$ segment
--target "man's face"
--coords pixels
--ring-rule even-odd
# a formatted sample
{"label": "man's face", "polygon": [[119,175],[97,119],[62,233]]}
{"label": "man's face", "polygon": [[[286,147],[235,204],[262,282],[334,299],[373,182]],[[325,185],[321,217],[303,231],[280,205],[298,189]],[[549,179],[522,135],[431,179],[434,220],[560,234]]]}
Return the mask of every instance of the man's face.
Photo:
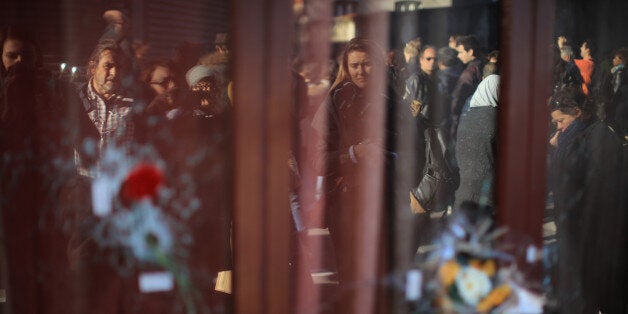
{"label": "man's face", "polygon": [[580,54],[582,58],[586,57],[590,55],[590,51],[588,47],[586,45],[586,41],[585,44],[584,42],[580,48]]}
{"label": "man's face", "polygon": [[423,56],[420,59],[421,70],[430,75],[432,74],[435,68],[436,64],[436,53],[435,49],[429,48],[423,52]]}
{"label": "man's face", "polygon": [[465,50],[463,45],[459,45],[455,48],[458,52],[458,57],[465,65],[476,58],[473,55],[473,49]]}
{"label": "man's face", "polygon": [[110,96],[118,90],[120,84],[121,74],[121,66],[116,55],[110,50],[106,50],[101,53],[97,64],[92,68],[91,73],[93,77],[92,82],[94,90],[101,96]]}
{"label": "man's face", "polygon": [[351,80],[354,84],[360,88],[364,88],[368,84],[370,75],[372,68],[372,64],[369,56],[366,52],[356,51],[352,51],[347,55],[347,59],[348,69]]}
{"label": "man's face", "polygon": [[2,63],[5,70],[14,65],[21,62],[32,62],[31,58],[26,51],[26,47],[22,41],[13,39],[7,39],[4,43],[2,49]]}

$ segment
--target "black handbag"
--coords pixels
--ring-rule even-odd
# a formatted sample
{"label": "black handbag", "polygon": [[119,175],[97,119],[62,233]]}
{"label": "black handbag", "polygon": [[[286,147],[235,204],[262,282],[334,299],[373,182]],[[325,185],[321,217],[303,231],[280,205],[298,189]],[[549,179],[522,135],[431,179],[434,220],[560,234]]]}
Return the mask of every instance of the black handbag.
{"label": "black handbag", "polygon": [[425,146],[426,162],[418,186],[411,190],[411,197],[415,198],[411,201],[413,213],[437,212],[441,212],[447,209],[447,207],[453,203],[454,194],[459,184],[458,172],[455,167],[451,166],[445,153],[447,149],[447,136],[445,132],[439,132],[435,127],[428,127],[425,131]]}

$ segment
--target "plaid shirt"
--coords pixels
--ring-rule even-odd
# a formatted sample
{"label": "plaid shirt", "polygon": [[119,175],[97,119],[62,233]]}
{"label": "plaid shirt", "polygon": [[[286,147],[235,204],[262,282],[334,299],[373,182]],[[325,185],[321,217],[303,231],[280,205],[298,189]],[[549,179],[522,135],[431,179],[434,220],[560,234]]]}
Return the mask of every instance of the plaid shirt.
{"label": "plaid shirt", "polygon": [[[79,91],[79,95],[81,99],[86,113],[98,131],[99,135],[97,149],[94,153],[100,156],[105,149],[112,145],[122,148],[127,148],[132,143],[134,130],[131,118],[133,99],[114,94],[109,99],[105,100],[98,95],[94,90],[90,81],[87,86]],[[85,166],[81,159],[79,151],[75,150],[75,157],[77,168],[79,174],[94,177],[96,174]],[[95,168],[98,169],[98,164]]]}

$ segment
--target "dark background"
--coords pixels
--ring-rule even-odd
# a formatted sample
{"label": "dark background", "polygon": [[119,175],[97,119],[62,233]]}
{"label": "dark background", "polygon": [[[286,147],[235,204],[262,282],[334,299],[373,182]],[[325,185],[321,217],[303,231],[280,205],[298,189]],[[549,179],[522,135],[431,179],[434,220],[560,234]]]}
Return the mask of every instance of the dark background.
{"label": "dark background", "polygon": [[[204,46],[207,50],[211,49],[215,33],[228,32],[230,23],[229,1],[225,0],[57,0],[0,0],[0,26],[19,25],[31,30],[38,42],[46,63],[56,63],[65,62],[72,65],[84,65],[88,56],[105,27],[102,14],[107,8],[120,8],[131,17],[133,39],[151,43],[150,57],[172,57],[177,46],[184,42],[196,43]],[[450,34],[474,34],[478,37],[486,52],[499,48],[499,3],[483,0],[468,1],[454,1],[452,8],[427,9],[416,12],[390,12],[390,48],[402,48],[406,41],[419,36],[427,43],[438,47],[446,45]],[[614,49],[628,45],[628,1],[617,0],[592,1],[588,0],[556,0],[555,36],[565,35],[570,39],[576,53],[584,39],[592,37],[599,47],[596,59],[606,58]]]}
{"label": "dark background", "polygon": [[204,45],[207,50],[213,48],[213,41],[216,33],[228,32],[230,23],[229,0],[119,0],[115,1],[107,0],[2,0],[0,4],[0,26],[15,25],[28,29],[34,36],[44,56],[44,63],[56,63],[65,62],[72,65],[85,65],[88,57],[106,26],[101,14],[107,9],[120,9],[131,18],[132,39],[150,43],[151,47],[149,57],[172,57],[177,46],[184,42]]}
{"label": "dark background", "polygon": [[499,49],[499,29],[500,23],[499,4],[492,1],[473,1],[465,5],[455,5],[450,8],[426,9],[415,12],[391,12],[391,28],[390,39],[392,48],[403,48],[406,42],[416,37],[421,37],[424,43],[440,47],[447,45],[449,36],[454,34],[467,35],[471,34],[475,35],[486,52]]}
{"label": "dark background", "polygon": [[575,53],[579,55],[579,49],[584,39],[591,38],[596,42],[598,47],[598,55],[593,57],[597,59],[608,58],[612,51],[620,47],[628,46],[628,1],[624,0],[604,0],[600,1],[580,0],[556,0],[556,18],[554,24],[555,32],[555,36],[564,35],[570,40]]}

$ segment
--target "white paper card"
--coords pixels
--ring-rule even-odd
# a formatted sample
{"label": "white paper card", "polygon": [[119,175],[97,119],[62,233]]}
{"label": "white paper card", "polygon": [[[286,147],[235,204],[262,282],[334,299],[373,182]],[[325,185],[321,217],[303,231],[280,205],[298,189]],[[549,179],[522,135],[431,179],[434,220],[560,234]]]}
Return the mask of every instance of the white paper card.
{"label": "white paper card", "polygon": [[174,280],[173,275],[169,272],[152,272],[150,273],[144,273],[140,274],[139,279],[139,287],[140,291],[144,293],[169,291],[173,290],[174,284]]}
{"label": "white paper card", "polygon": [[405,288],[406,296],[406,300],[411,301],[415,301],[421,299],[422,279],[422,275],[421,271],[417,270],[411,270],[407,272],[406,283],[406,290]]}
{"label": "white paper card", "polygon": [[112,210],[111,206],[112,200],[112,191],[111,187],[106,180],[100,179],[96,179],[92,184],[92,205],[93,211],[95,215],[100,217],[108,215]]}

